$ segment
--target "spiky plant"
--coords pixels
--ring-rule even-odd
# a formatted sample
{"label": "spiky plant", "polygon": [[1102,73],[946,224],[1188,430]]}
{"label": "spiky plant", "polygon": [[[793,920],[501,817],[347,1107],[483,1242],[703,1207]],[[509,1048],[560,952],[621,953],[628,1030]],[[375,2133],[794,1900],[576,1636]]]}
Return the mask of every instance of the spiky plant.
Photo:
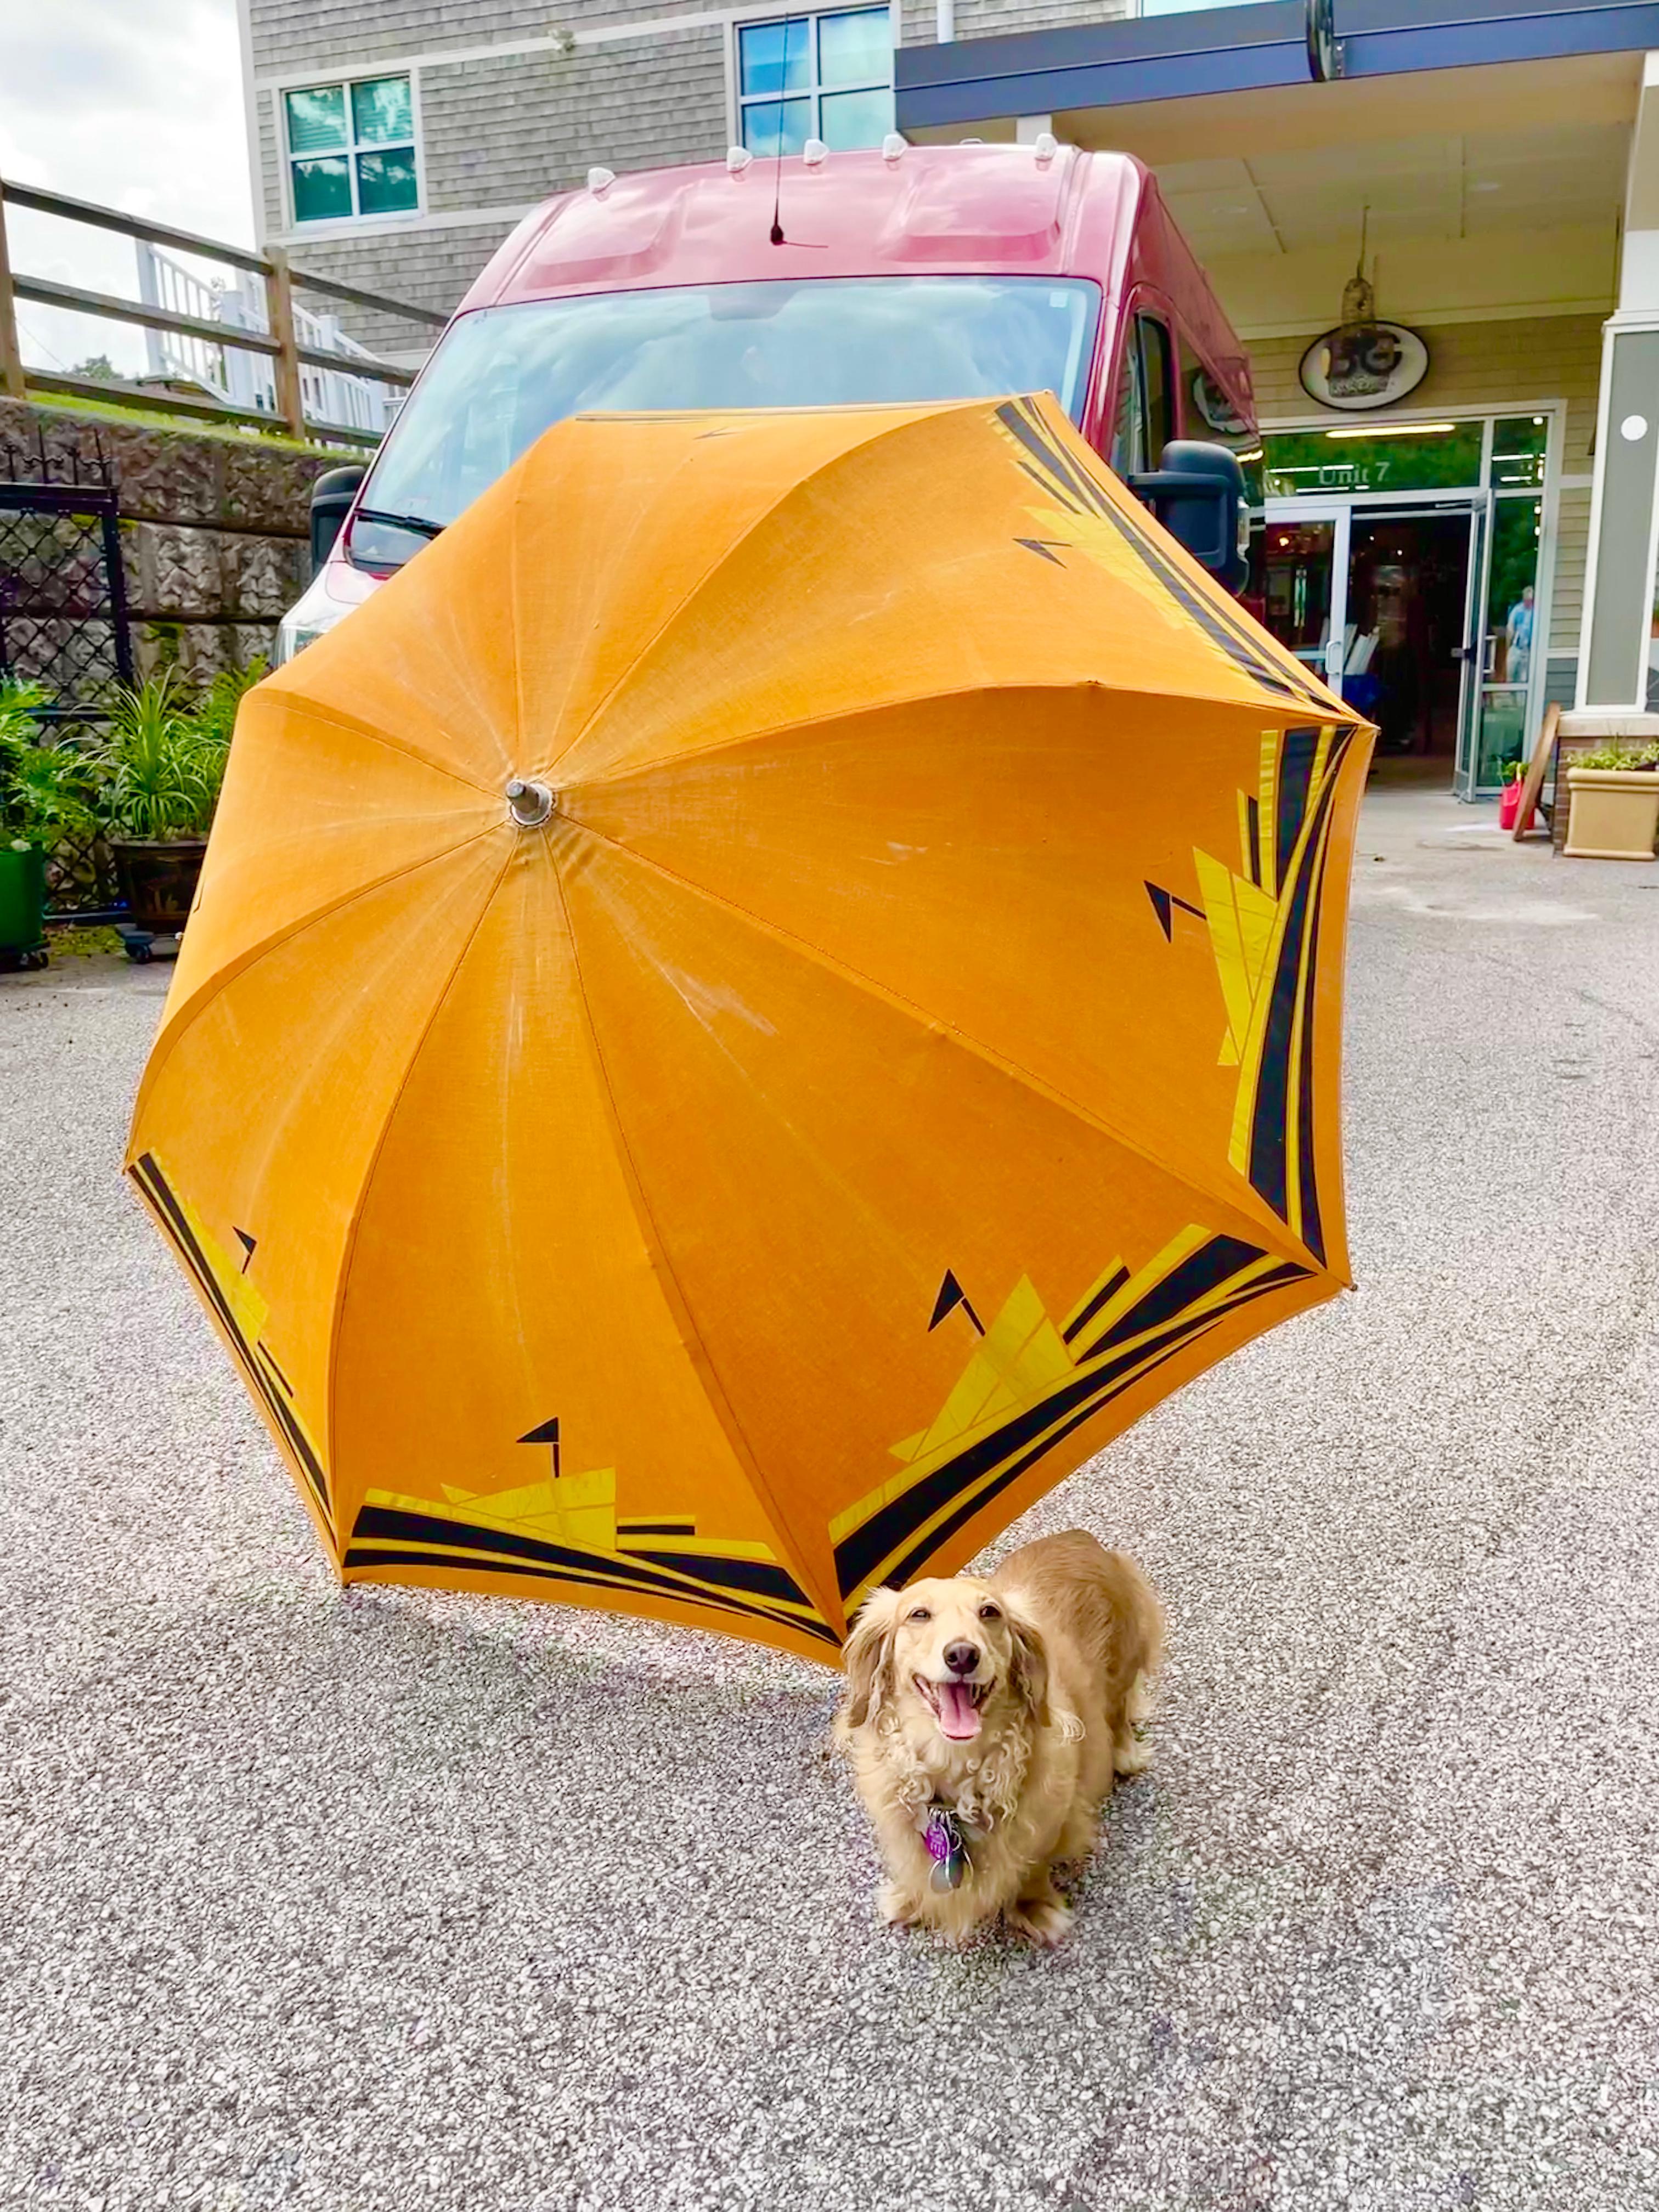
{"label": "spiky plant", "polygon": [[198,706],[171,667],[137,685],[118,690],[106,734],[100,749],[101,763],[107,773],[107,816],[114,836],[133,841],[162,841],[204,836],[210,824],[223,772],[226,745],[217,734],[202,729]]}
{"label": "spiky plant", "polygon": [[228,750],[241,698],[269,672],[264,657],[255,657],[244,670],[228,669],[221,671],[201,694],[194,715],[203,737]]}

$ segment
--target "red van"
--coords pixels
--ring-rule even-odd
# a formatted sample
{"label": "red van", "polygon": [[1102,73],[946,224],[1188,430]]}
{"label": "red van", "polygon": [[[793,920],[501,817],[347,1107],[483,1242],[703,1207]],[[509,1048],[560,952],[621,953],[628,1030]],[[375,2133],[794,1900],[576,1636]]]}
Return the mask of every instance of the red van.
{"label": "red van", "polygon": [[[1221,543],[1240,504],[1215,505],[1214,470],[1239,476],[1231,456],[1189,437],[1249,440],[1255,421],[1248,361],[1146,169],[1131,156],[1035,145],[912,147],[893,136],[878,150],[758,160],[736,149],[725,163],[613,176],[603,170],[527,217],[496,253],[458,309],[370,467],[333,471],[319,483],[312,511],[315,580],[281,626],[279,659],[329,627],[449,523],[552,422],[580,410],[908,403],[1048,389],[1088,440],[1211,567],[1237,586],[1236,547]],[[1189,508],[1214,526],[1208,553],[1179,519]]]}

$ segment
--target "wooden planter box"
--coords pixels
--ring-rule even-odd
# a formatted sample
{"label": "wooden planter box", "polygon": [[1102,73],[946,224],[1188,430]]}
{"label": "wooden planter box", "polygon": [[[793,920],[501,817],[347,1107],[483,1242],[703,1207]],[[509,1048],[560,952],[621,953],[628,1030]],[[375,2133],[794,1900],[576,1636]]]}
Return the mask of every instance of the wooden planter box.
{"label": "wooden planter box", "polygon": [[1571,797],[1565,855],[1615,860],[1652,860],[1659,832],[1659,769],[1591,769],[1569,766],[1566,775]]}
{"label": "wooden planter box", "polygon": [[[1578,756],[1613,741],[1641,745],[1659,738],[1659,714],[1635,709],[1601,708],[1565,709],[1556,719],[1556,735],[1551,755],[1553,775],[1553,804],[1548,810],[1553,848],[1557,854],[1563,853],[1567,843],[1571,808],[1570,776]],[[1553,707],[1546,714],[1546,731],[1555,711]]]}

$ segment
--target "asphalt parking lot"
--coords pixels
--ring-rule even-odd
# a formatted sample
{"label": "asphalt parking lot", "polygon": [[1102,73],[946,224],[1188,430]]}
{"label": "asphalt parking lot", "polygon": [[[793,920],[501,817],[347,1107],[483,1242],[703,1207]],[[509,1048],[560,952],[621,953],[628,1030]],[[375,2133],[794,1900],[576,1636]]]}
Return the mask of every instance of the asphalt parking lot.
{"label": "asphalt parking lot", "polygon": [[822,1750],[836,1682],[823,1669],[709,1638],[563,1609],[333,1585],[299,1502],[179,1276],[116,1176],[125,1115],[167,978],[100,958],[0,981],[0,2204],[33,2207],[659,2212],[731,2205],[990,2212],[1406,2212],[1465,2206],[1632,2212],[1659,2194],[1659,867],[1565,862],[1492,836],[1488,814],[1403,793],[1369,801],[1355,882],[1348,1092],[1354,1295],[1255,1345],[1121,1438],[1012,1534],[1081,1523],[1133,1552],[1163,1590],[1175,1633],[1152,1770],[1117,1797],[1070,1944],[1049,1956],[995,1943],[957,1954],[877,1925],[874,1856],[845,1779]]}

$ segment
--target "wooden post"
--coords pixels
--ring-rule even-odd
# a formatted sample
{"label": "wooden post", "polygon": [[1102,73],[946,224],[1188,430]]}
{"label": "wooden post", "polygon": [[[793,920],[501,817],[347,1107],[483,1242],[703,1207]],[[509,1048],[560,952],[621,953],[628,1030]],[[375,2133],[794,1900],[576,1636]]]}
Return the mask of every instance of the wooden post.
{"label": "wooden post", "polygon": [[265,251],[272,272],[265,281],[271,334],[282,349],[275,357],[276,409],[295,438],[303,441],[307,436],[301,371],[294,318],[292,278],[286,251],[272,246]]}
{"label": "wooden post", "polygon": [[27,394],[15,318],[15,295],[7,245],[3,185],[0,185],[0,391],[6,398],[23,399]]}

